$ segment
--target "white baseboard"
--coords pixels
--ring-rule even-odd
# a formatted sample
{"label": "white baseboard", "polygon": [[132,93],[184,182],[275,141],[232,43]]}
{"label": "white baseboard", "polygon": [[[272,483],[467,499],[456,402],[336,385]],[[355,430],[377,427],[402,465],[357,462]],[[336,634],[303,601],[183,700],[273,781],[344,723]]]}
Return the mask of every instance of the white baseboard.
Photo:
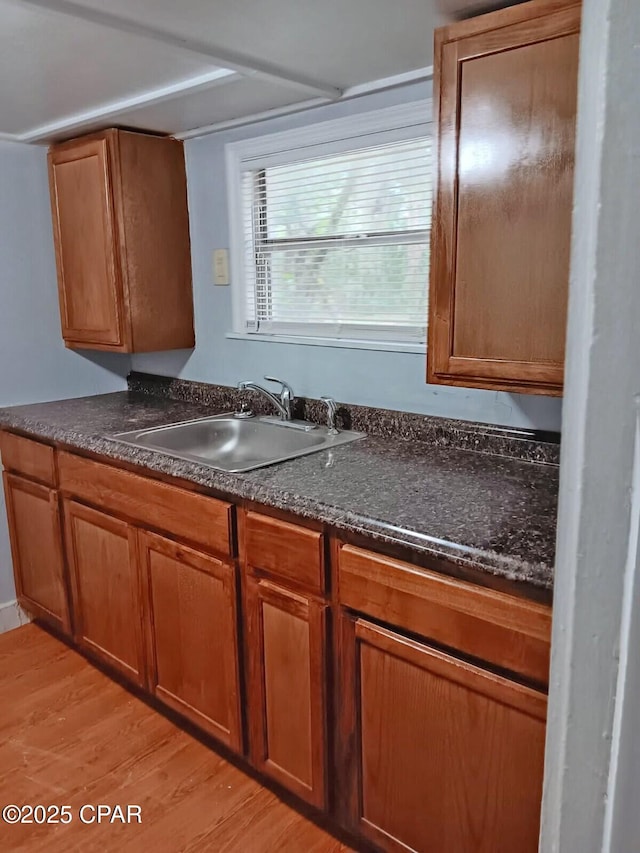
{"label": "white baseboard", "polygon": [[0,604],[0,634],[21,626],[31,621],[31,617],[19,606],[16,600]]}

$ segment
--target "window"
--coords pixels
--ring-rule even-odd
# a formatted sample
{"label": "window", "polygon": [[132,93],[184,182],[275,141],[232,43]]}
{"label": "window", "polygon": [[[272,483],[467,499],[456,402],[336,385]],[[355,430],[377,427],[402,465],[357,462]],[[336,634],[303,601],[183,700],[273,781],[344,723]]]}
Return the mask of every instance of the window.
{"label": "window", "polygon": [[426,328],[431,204],[431,135],[426,104],[422,102],[261,138],[228,146],[228,160],[234,280],[234,327],[239,334],[324,340],[425,344]]}

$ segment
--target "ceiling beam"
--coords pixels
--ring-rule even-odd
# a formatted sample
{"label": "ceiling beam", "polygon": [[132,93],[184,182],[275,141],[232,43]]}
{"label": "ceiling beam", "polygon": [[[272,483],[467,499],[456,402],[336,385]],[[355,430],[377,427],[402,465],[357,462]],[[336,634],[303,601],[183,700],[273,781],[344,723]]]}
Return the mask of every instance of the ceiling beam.
{"label": "ceiling beam", "polygon": [[14,137],[18,141],[32,143],[51,140],[96,123],[102,124],[107,120],[115,116],[121,116],[137,109],[150,106],[182,96],[226,84],[234,80],[243,79],[241,75],[228,69],[218,68],[211,72],[192,77],[130,97],[112,101],[89,110],[67,116],[56,121],[29,130]]}
{"label": "ceiling beam", "polygon": [[340,98],[341,89],[333,85],[310,78],[304,75],[289,71],[267,62],[181,35],[150,25],[141,23],[106,11],[89,8],[71,0],[13,0],[20,4],[39,8],[48,12],[54,12],[125,33],[161,43],[173,48],[189,52],[207,59],[213,64],[281,86],[294,88],[328,99]]}
{"label": "ceiling beam", "polygon": [[[316,107],[327,105],[327,98],[315,98],[291,104],[266,110],[258,113],[214,123],[210,125],[174,134],[179,139],[188,139],[198,137],[225,130],[257,123],[268,120],[307,111]],[[336,103],[413,84],[430,82],[433,77],[433,66],[428,66],[403,73],[346,88],[340,98],[332,100]]]}

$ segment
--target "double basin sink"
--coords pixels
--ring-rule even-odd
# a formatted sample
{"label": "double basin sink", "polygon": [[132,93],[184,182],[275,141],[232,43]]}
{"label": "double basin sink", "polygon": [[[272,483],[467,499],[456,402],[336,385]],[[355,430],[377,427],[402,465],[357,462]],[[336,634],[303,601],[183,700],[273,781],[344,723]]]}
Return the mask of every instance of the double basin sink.
{"label": "double basin sink", "polygon": [[328,428],[306,422],[283,421],[270,417],[235,418],[231,413],[147,429],[120,433],[111,437],[133,446],[161,452],[176,458],[207,465],[214,469],[231,473],[240,473],[312,453],[333,448],[364,437],[362,433],[347,430],[333,433]]}

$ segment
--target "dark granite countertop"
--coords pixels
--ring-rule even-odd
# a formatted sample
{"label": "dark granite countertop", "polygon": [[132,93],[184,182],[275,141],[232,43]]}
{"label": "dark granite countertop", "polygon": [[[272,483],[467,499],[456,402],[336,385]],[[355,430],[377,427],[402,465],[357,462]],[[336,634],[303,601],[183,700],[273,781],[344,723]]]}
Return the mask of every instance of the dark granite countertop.
{"label": "dark granite countertop", "polygon": [[218,413],[210,405],[131,391],[91,397],[0,409],[0,426],[16,429],[32,435],[185,479],[232,497],[248,499],[329,524],[340,530],[366,535],[380,542],[401,545],[422,555],[443,558],[465,570],[478,570],[543,590],[552,588],[558,487],[558,466],[416,441],[370,436],[363,440],[244,474],[229,474],[147,450],[135,449],[107,436],[114,433],[195,418]]}

